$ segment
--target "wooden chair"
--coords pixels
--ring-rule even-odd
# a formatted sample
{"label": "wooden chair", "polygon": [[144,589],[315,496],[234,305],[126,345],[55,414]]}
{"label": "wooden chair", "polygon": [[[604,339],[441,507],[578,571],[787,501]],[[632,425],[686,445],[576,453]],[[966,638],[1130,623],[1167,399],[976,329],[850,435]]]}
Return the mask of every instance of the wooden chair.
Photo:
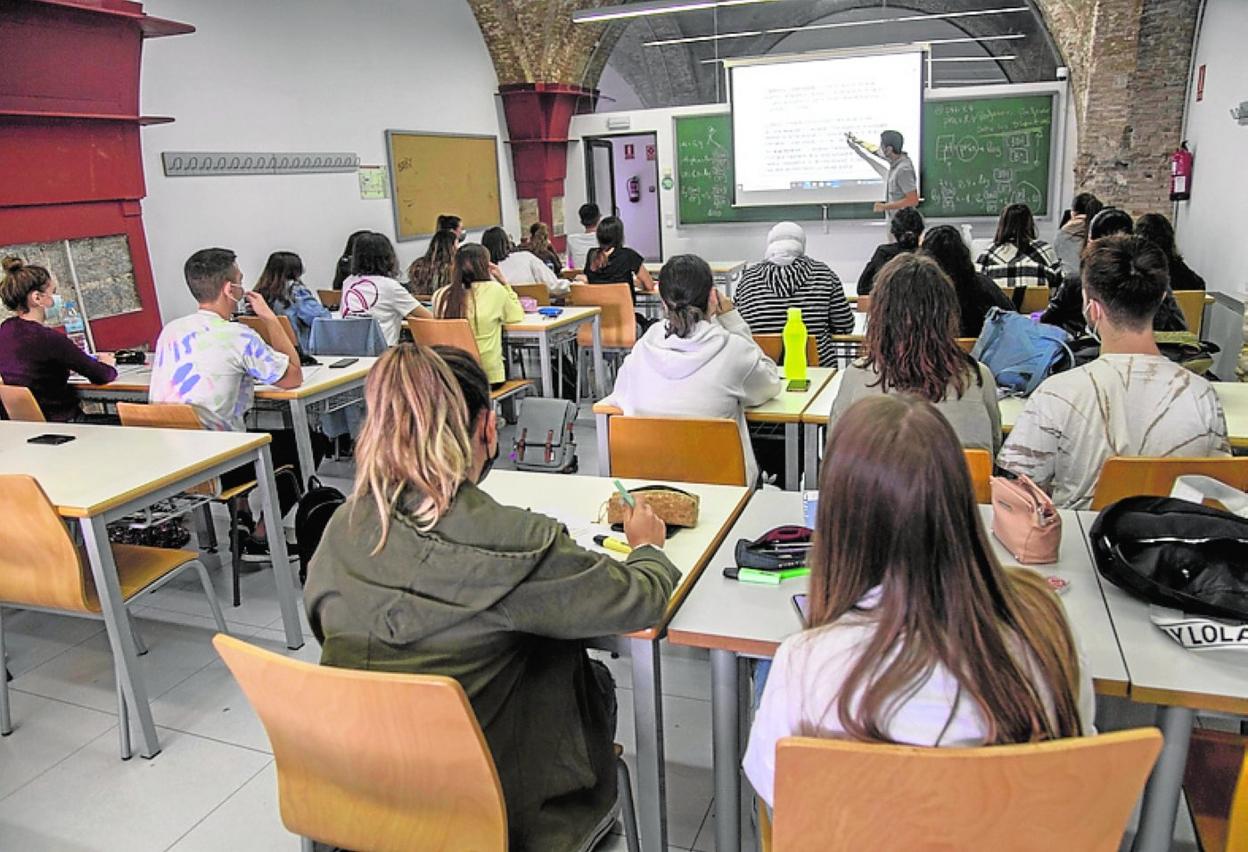
{"label": "wooden chair", "polygon": [[863,313],[869,313],[871,304],[871,295],[861,295],[857,297],[854,310]]}
{"label": "wooden chair", "polygon": [[[1027,286],[1022,296],[1021,304],[1016,304],[1016,308],[1020,313],[1027,314],[1045,310],[1048,306],[1050,299],[1050,288],[1046,286]],[[1014,301],[1015,287],[1003,287],[1006,297]]]}
{"label": "wooden chair", "polygon": [[977,342],[977,338],[955,338],[956,342],[961,349],[969,354],[972,350]]}
{"label": "wooden chair", "polygon": [[562,269],[559,273],[559,277],[564,280],[568,280],[570,281],[575,280],[578,276],[583,274],[584,270],[580,269]]}
{"label": "wooden chair", "polygon": [[1206,302],[1206,291],[1194,290],[1175,290],[1173,294],[1178,305],[1184,316],[1188,331],[1193,333],[1199,338],[1201,333]]}
{"label": "wooden chair", "polygon": [[831,364],[821,363],[821,366],[843,368],[847,366],[860,356],[865,339],[865,335],[855,334],[834,335],[830,335],[833,352],[833,360]]}
{"label": "wooden chair", "polygon": [[13,421],[36,422],[46,422],[46,419],[37,401],[30,390],[24,386],[8,385],[0,383],[0,403],[3,407],[9,419]]}
{"label": "wooden chair", "polygon": [[[601,284],[585,284],[573,283],[567,299],[567,305],[578,307],[601,307],[600,324],[601,343],[604,355],[613,356],[618,362],[631,351],[636,342],[636,317],[631,283]],[[578,401],[583,354],[592,348],[592,327],[583,324],[577,331],[577,360]]]}
{"label": "wooden chair", "polygon": [[1184,782],[1184,788],[1199,848],[1205,852],[1248,852],[1248,738],[1241,735],[1198,728],[1192,734]]}
{"label": "wooden chair", "polygon": [[[616,477],[730,485],[746,485],[746,462],[737,423],[729,419],[628,417],[618,414],[607,418],[607,458],[599,460],[600,472]],[[603,412],[595,405],[595,413]]]}
{"label": "wooden chair", "polygon": [[[0,552],[0,603],[21,608],[47,609],[83,617],[102,618],[102,607],[92,573],[84,553],[76,546],[51,501],[33,477],[19,474],[0,475]],[[128,605],[140,595],[153,590],[184,569],[193,566],[197,572],[219,631],[228,631],[207,570],[192,551],[113,544],[111,548],[123,603],[121,629],[131,630],[140,653],[145,651],[130,621]],[[130,758],[129,722],[119,665],[117,685],[121,758]],[[8,735],[12,730],[7,684],[0,677],[0,734]],[[0,662],[5,658],[3,624],[0,620]],[[115,660],[120,649],[112,645]]]}
{"label": "wooden chair", "polygon": [[964,453],[971,476],[976,502],[983,504],[991,503],[990,479],[993,472],[993,456],[989,451],[982,449],[964,449]]}
{"label": "wooden chair", "polygon": [[319,300],[323,306],[332,311],[340,308],[342,294],[340,290],[328,289],[330,290],[317,290],[316,292]]}
{"label": "wooden chair", "polygon": [[[248,316],[239,316],[238,321],[248,326],[258,333],[265,343],[271,347],[276,346],[270,335],[267,324],[258,317]],[[277,318],[288,338],[297,351],[299,346],[297,336],[288,317],[282,315]]]}
{"label": "wooden chair", "polygon": [[531,284],[512,284],[511,286],[518,296],[531,298],[535,300],[539,306],[547,306],[551,305],[551,295],[549,287],[545,284],[539,283],[533,283]]}
{"label": "wooden chair", "polygon": [[1162,736],[1157,729],[1149,728],[1047,742],[979,748],[928,748],[826,739],[784,738],[777,746],[775,804],[771,842],[763,845],[775,852],[826,852],[877,848],[908,849],[1052,849],[1109,852],[1118,849],[1126,824],[1162,745]]}
{"label": "wooden chair", "polygon": [[[754,341],[773,362],[782,365],[784,355],[783,334],[756,334],[752,336]],[[817,341],[814,336],[807,336],[807,366],[820,366],[818,352]]]}
{"label": "wooden chair", "polygon": [[1094,492],[1091,509],[1098,511],[1119,500],[1131,496],[1169,496],[1176,477],[1191,474],[1208,476],[1241,490],[1248,490],[1248,457],[1183,458],[1113,457],[1105,461]]}
{"label": "wooden chair", "polygon": [[[280,812],[285,828],[304,837],[304,850],[311,850],[313,840],[343,848],[398,852],[415,849],[466,849],[501,852],[508,847],[507,818],[501,786],[489,748],[461,685],[450,677],[361,671],[311,664],[275,654],[227,636],[217,636],[213,643],[261,719],[271,744],[277,769]],[[627,832],[636,837],[627,772],[621,760],[621,794]]]}
{"label": "wooden chair", "polygon": [[[480,363],[480,355],[475,336],[467,319],[434,319],[409,317],[406,322],[413,339],[418,344],[431,347],[440,345],[454,347],[469,353]],[[533,390],[532,380],[522,379],[505,380],[499,389],[491,391],[491,401],[497,404],[515,397],[522,397]]]}

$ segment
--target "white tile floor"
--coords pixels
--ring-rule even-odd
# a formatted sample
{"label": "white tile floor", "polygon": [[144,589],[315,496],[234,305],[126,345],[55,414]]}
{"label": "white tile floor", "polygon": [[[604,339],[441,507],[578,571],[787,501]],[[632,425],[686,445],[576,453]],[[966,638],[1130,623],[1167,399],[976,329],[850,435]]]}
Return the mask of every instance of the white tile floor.
{"label": "white tile floor", "polygon": [[[7,609],[4,615],[15,731],[0,741],[0,850],[79,852],[143,852],[150,850],[258,852],[299,849],[298,839],[284,830],[277,812],[274,765],[263,728],[209,644],[215,629],[196,577],[189,573],[141,601],[134,614],[150,652],[141,659],[163,750],[155,759],[118,760],[113,668],[101,622]],[[670,842],[671,849],[713,851],[710,678],[706,655],[665,645],[664,676]],[[286,650],[270,571],[243,575],[243,605],[229,608],[227,572],[212,571],[232,632],[263,647],[314,662],[320,653],[304,619],[305,646],[296,652]],[[619,685],[620,721],[617,739],[631,756],[634,741],[628,661],[607,659]],[[592,420],[578,421],[582,472],[596,471]],[[328,462],[321,467],[331,483],[348,491],[350,466]],[[1190,826],[1183,818],[1176,850],[1192,848]],[[614,835],[599,848],[606,852],[623,852],[624,838]],[[501,467],[505,467],[512,430],[505,430]]]}

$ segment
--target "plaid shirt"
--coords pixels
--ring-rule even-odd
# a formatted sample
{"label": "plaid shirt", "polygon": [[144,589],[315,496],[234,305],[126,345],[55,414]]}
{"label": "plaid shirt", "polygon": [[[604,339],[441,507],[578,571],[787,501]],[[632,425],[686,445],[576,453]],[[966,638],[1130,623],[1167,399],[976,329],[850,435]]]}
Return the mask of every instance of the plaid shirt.
{"label": "plaid shirt", "polygon": [[994,245],[976,260],[980,270],[1001,286],[1049,287],[1054,291],[1061,285],[1063,278],[1061,262],[1050,245],[1042,241],[1034,241],[1025,249],[1021,250],[1011,242]]}

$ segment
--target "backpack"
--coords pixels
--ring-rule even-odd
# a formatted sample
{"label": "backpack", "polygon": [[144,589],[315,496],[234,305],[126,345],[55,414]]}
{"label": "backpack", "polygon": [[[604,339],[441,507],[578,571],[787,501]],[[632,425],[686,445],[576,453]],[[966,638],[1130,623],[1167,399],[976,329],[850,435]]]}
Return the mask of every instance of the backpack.
{"label": "backpack", "polygon": [[296,549],[300,564],[300,582],[306,582],[309,563],[319,544],[329,520],[338,507],[346,501],[345,495],[338,489],[323,485],[314,474],[309,477],[307,489],[298,502],[294,523],[296,539]]}
{"label": "backpack", "polygon": [[576,473],[578,466],[573,430],[578,407],[568,400],[533,397],[527,397],[520,404],[520,411],[511,457],[518,470],[539,472]]}
{"label": "backpack", "polygon": [[1067,368],[1073,363],[1074,357],[1068,345],[1069,335],[1059,327],[1032,321],[1029,317],[993,306],[987,313],[983,329],[971,353],[972,357],[988,366],[999,386],[1019,395],[1029,395],[1048,375]]}

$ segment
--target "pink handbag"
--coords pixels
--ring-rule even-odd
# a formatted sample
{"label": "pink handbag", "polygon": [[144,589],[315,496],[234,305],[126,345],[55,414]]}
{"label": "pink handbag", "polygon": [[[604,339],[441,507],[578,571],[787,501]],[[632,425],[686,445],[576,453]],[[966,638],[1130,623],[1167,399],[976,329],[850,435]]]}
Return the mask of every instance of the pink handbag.
{"label": "pink handbag", "polygon": [[1061,519],[1051,499],[1027,475],[1016,478],[992,477],[990,481],[993,511],[992,532],[1020,564],[1054,564],[1058,559],[1062,527]]}

